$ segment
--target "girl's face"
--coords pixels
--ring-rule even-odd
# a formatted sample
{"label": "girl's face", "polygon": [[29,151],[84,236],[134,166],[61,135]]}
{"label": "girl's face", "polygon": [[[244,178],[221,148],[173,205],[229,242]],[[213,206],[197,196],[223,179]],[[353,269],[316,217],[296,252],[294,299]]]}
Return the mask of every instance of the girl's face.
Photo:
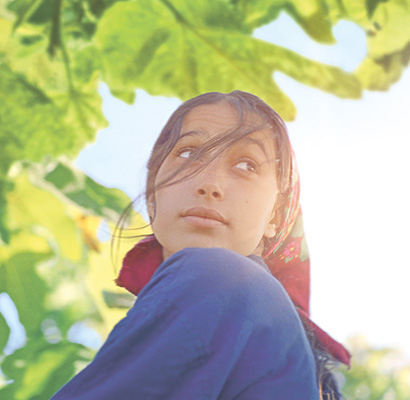
{"label": "girl's face", "polygon": [[[214,160],[195,161],[186,172],[190,172],[202,162],[208,165],[197,173],[183,179],[172,185],[160,188],[155,191],[155,198],[148,202],[148,213],[154,217],[152,227],[156,237],[164,249],[164,260],[176,252],[188,247],[216,247],[229,249],[246,256],[257,252],[257,248],[263,236],[272,237],[276,231],[273,221],[277,188],[274,162],[275,152],[271,129],[265,128],[254,132],[230,147]],[[185,163],[189,163],[192,152],[198,149],[208,141],[229,132],[237,125],[238,117],[236,110],[226,103],[221,103],[197,106],[184,117],[178,142],[162,164],[156,177],[155,183],[163,182]],[[260,122],[256,116],[248,116],[247,122]]]}

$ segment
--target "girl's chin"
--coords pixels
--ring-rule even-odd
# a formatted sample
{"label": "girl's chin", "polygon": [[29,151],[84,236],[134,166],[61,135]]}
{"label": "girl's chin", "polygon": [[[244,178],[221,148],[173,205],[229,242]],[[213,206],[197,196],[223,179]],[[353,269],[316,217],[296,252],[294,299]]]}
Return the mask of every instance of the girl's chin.
{"label": "girl's chin", "polygon": [[235,251],[228,246],[224,246],[219,243],[215,242],[208,241],[202,240],[190,240],[189,242],[182,244],[181,245],[172,247],[172,249],[168,249],[164,247],[163,248],[163,259],[165,260],[171,256],[172,255],[187,248],[224,248],[226,249]]}
{"label": "girl's chin", "polygon": [[222,248],[233,251],[241,255],[246,256],[253,254],[257,255],[261,255],[257,247],[254,251],[246,249],[242,247],[241,249],[237,247],[221,244],[221,241],[199,240],[195,240],[194,241],[192,237],[188,242],[182,243],[177,246],[172,246],[172,249],[163,248],[163,259],[165,260],[174,254],[186,248]]}

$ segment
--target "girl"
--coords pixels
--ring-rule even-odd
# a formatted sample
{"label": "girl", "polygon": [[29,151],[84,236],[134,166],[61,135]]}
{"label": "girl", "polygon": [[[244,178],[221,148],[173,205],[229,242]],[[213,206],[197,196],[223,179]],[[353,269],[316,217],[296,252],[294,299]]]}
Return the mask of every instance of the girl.
{"label": "girl", "polygon": [[149,161],[146,194],[148,212],[154,234],[138,243],[126,256],[117,283],[139,296],[127,315],[113,330],[92,363],[56,394],[53,399],[198,399],[239,400],[252,399],[311,400],[340,398],[333,377],[328,368],[328,361],[336,359],[348,364],[349,356],[346,350],[309,320],[309,260],[303,231],[299,202],[299,180],[284,121],[268,105],[252,94],[235,91],[227,94],[206,93],[184,103],[172,115],[155,144]]}

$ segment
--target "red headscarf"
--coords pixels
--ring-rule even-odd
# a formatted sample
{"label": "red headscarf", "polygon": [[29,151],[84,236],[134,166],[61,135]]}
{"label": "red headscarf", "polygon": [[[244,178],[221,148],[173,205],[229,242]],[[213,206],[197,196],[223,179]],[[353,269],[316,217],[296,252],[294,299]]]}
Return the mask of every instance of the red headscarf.
{"label": "red headscarf", "polygon": [[[350,354],[344,347],[311,321],[309,308],[310,290],[310,260],[303,227],[302,216],[299,200],[300,184],[294,156],[292,151],[292,163],[290,175],[290,192],[285,209],[285,214],[275,236],[270,241],[262,257],[273,275],[280,281],[292,300],[300,316],[308,327],[313,331],[323,348],[336,359],[350,366]],[[139,242],[128,252],[123,261],[123,265],[116,283],[136,296],[149,281],[157,268],[163,262],[162,247],[152,234]]]}

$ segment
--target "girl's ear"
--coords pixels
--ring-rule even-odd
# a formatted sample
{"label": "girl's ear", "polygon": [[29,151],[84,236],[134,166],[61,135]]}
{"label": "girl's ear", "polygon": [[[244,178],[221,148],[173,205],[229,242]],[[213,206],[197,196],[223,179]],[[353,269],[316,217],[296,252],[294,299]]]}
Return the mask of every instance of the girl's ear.
{"label": "girl's ear", "polygon": [[265,237],[269,238],[273,237],[276,233],[276,223],[275,212],[273,212],[271,216],[271,218],[267,225],[266,224],[264,235]]}
{"label": "girl's ear", "polygon": [[270,238],[272,238],[276,233],[276,224],[272,221],[270,221],[267,225],[265,229],[264,236]]}
{"label": "girl's ear", "polygon": [[149,217],[151,223],[153,219],[155,214],[155,201],[153,193],[152,195],[150,195],[147,201],[147,210]]}

